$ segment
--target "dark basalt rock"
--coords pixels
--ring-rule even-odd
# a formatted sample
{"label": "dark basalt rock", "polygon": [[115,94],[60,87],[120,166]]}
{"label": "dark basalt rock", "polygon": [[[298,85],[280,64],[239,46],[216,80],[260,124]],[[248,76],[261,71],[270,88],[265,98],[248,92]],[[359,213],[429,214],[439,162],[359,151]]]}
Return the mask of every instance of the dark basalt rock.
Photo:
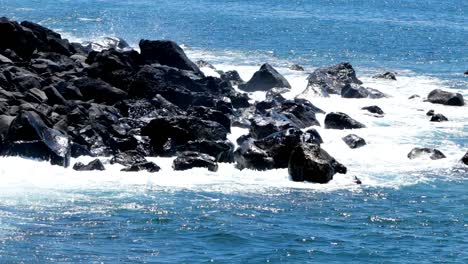
{"label": "dark basalt rock", "polygon": [[466,165],[468,165],[468,150],[467,153],[462,157],[461,162],[465,164]]}
{"label": "dark basalt rock", "polygon": [[347,168],[337,161],[318,145],[314,144],[309,144],[302,144],[296,147],[290,156],[288,169],[291,180],[300,182],[305,181],[326,184],[333,179],[334,174],[339,173],[345,174],[347,172]]}
{"label": "dark basalt rock", "polygon": [[409,159],[414,159],[428,157],[432,160],[436,160],[446,158],[446,156],[440,151],[436,149],[432,148],[423,148],[415,147],[417,148],[413,148],[409,154],[407,155]]}
{"label": "dark basalt rock", "polygon": [[218,166],[214,157],[205,154],[194,152],[189,151],[180,153],[179,154],[173,163],[173,170],[179,171],[188,170],[194,168],[206,168],[210,171],[215,172],[218,170]]}
{"label": "dark basalt rock", "polygon": [[74,170],[79,171],[104,171],[105,169],[104,165],[102,163],[99,159],[96,159],[87,164],[86,165],[80,162],[75,163],[73,167]]}
{"label": "dark basalt rock", "polygon": [[141,163],[137,163],[129,166],[125,168],[121,169],[121,171],[128,172],[135,172],[142,171],[144,170],[149,172],[152,173],[160,171],[161,168],[156,164],[152,162],[145,162]]}
{"label": "dark basalt rock", "polygon": [[448,118],[441,114],[435,114],[431,117],[430,121],[433,122],[443,122],[448,121]]}
{"label": "dark basalt rock", "polygon": [[14,116],[4,115],[0,115],[0,154],[2,151],[2,143],[3,141],[6,137],[7,136],[10,125],[15,118]]}
{"label": "dark basalt rock", "polygon": [[300,130],[294,128],[290,128],[270,135],[269,136],[254,142],[255,145],[266,152],[268,156],[272,158],[274,162],[273,168],[287,168],[289,159],[290,156],[295,147],[302,143],[303,139],[303,132]]}
{"label": "dark basalt rock", "polygon": [[261,149],[255,145],[253,139],[248,139],[244,141],[234,153],[234,158],[236,163],[236,167],[241,170],[246,169],[257,170],[261,171],[273,169],[275,165],[273,158],[268,155],[267,152]]}
{"label": "dark basalt rock", "polygon": [[86,146],[81,145],[76,143],[72,143],[71,146],[71,157],[76,158],[80,157],[81,156],[89,156],[93,157],[93,155]]}
{"label": "dark basalt rock", "polygon": [[408,99],[409,99],[412,100],[410,99],[420,98],[420,96],[416,94],[415,95],[411,95]]}
{"label": "dark basalt rock", "polygon": [[35,88],[41,88],[42,86],[43,79],[36,74],[32,72],[22,68],[16,66],[0,65],[0,86],[1,86],[8,91],[13,92],[19,92],[23,93],[30,89]]}
{"label": "dark basalt rock", "polygon": [[127,151],[125,152],[119,153],[114,156],[110,161],[110,164],[117,164],[115,163],[125,166],[130,166],[136,164],[144,163],[148,161],[140,154],[136,151]]}
{"label": "dark basalt rock", "polygon": [[334,66],[320,68],[316,69],[313,73],[309,75],[308,80],[308,85],[306,89],[303,93],[311,93],[322,96],[327,96],[330,94],[341,94],[344,87],[349,84],[361,85],[363,83],[356,77],[356,73],[350,63],[342,63]]}
{"label": "dark basalt rock", "polygon": [[363,184],[362,183],[362,182],[358,177],[354,176],[354,183],[355,183],[359,185]]}
{"label": "dark basalt rock", "polygon": [[372,77],[378,79],[397,80],[396,79],[396,74],[392,72],[386,72],[382,74],[378,74],[374,76]]}
{"label": "dark basalt rock", "polygon": [[426,114],[426,116],[434,116],[435,115],[435,111],[433,110],[429,110]]}
{"label": "dark basalt rock", "polygon": [[43,89],[43,91],[47,98],[47,103],[52,106],[55,105],[66,105],[68,104],[66,99],[62,96],[55,87],[51,86],[48,86]]}
{"label": "dark basalt rock", "polygon": [[144,61],[148,64],[158,63],[162,65],[166,65],[172,67],[179,68],[177,69],[192,71],[198,75],[203,76],[203,74],[197,66],[191,61],[188,58],[180,46],[178,46],[175,42],[167,40],[141,40],[139,44],[141,52],[141,56]]}
{"label": "dark basalt rock", "polygon": [[25,100],[26,100],[33,103],[43,103],[47,101],[48,99],[47,95],[42,91],[36,88],[32,88],[25,93]]}
{"label": "dark basalt rock", "polygon": [[267,91],[273,88],[291,88],[291,87],[287,80],[270,65],[268,64],[263,64],[259,71],[255,72],[253,76],[248,82],[238,87],[243,90],[248,92],[263,91]]}
{"label": "dark basalt rock", "polygon": [[316,118],[316,113],[324,113],[324,111],[315,106],[307,100],[301,99],[296,98],[295,101],[286,101],[281,104],[281,106],[273,110],[271,115],[275,116],[279,113],[281,118],[300,128],[304,128],[312,126],[320,126],[320,124]]}
{"label": "dark basalt rock", "polygon": [[361,147],[366,145],[366,141],[362,138],[354,134],[350,134],[345,137],[342,138],[345,143],[352,149],[360,148]]}
{"label": "dark basalt rock", "polygon": [[144,127],[142,128],[141,133],[144,136],[148,136],[151,140],[151,144],[155,152],[160,155],[173,153],[175,147],[185,144],[190,141],[201,140],[206,140],[213,141],[226,139],[227,131],[222,125],[217,122],[202,120],[198,118],[187,116],[174,116],[170,117],[159,117],[154,119]]}
{"label": "dark basalt rock", "polygon": [[75,86],[79,89],[85,100],[95,100],[95,102],[112,104],[118,101],[123,100],[127,98],[127,93],[117,88],[116,88],[101,80],[84,77],[77,79],[73,82]]}
{"label": "dark basalt rock", "polygon": [[200,106],[196,106],[191,108],[187,110],[187,114],[191,116],[199,118],[203,120],[208,120],[212,121],[217,122],[220,124],[230,133],[231,121],[229,117],[223,113],[219,111],[211,109],[207,107]]}
{"label": "dark basalt rock", "polygon": [[300,66],[302,65],[295,64],[293,64],[289,66],[289,69],[295,71],[304,71],[304,67]]}
{"label": "dark basalt rock", "polygon": [[370,88],[365,88],[359,85],[355,84],[347,84],[342,88],[341,92],[341,96],[344,98],[369,98],[376,99],[386,97],[384,93],[383,93],[378,90]]}
{"label": "dark basalt rock", "polygon": [[233,163],[234,159],[234,145],[230,141],[226,140],[222,140],[212,141],[205,140],[201,139],[203,140],[190,141],[183,145],[177,147],[177,152],[182,152],[189,151],[202,153],[207,154],[215,158],[217,162]]}
{"label": "dark basalt rock", "polygon": [[257,117],[249,121],[251,122],[251,123],[249,131],[250,135],[255,139],[261,139],[275,133],[285,130],[285,129],[293,127],[291,124],[283,120],[278,120],[270,118]]}
{"label": "dark basalt rock", "polygon": [[431,91],[427,97],[427,101],[428,101],[435,104],[440,104],[454,106],[463,106],[464,104],[464,100],[462,95],[458,93],[453,93],[445,91],[438,89],[434,89],[436,90]]}
{"label": "dark basalt rock", "polygon": [[231,71],[224,72],[220,74],[220,78],[224,81],[228,82],[233,86],[244,84],[244,80],[242,79],[237,71],[233,70]]}
{"label": "dark basalt rock", "polygon": [[325,128],[328,129],[357,129],[364,128],[367,127],[363,124],[351,118],[351,117],[344,113],[338,112],[333,112],[328,114],[327,113],[325,120]]}
{"label": "dark basalt rock", "polygon": [[366,110],[371,113],[380,115],[384,115],[384,111],[379,107],[374,105],[375,106],[369,106],[361,108],[362,110]]}
{"label": "dark basalt rock", "polygon": [[49,128],[38,114],[34,112],[28,111],[26,112],[21,112],[11,123],[6,137],[4,141],[3,155],[10,156],[19,156],[44,160],[50,160],[51,164],[67,167],[69,164],[71,148],[69,138],[57,130]]}
{"label": "dark basalt rock", "polygon": [[311,143],[319,145],[323,143],[323,140],[317,130],[313,128],[310,128],[304,133],[303,140],[306,143]]}

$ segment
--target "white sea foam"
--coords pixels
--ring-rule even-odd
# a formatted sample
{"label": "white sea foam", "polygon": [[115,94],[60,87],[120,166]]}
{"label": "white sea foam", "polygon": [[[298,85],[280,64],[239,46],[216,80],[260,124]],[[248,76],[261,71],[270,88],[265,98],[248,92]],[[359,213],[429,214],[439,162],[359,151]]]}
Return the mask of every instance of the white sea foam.
{"label": "white sea foam", "polygon": [[[117,189],[133,187],[143,190],[150,188],[172,189],[179,188],[198,189],[225,192],[250,192],[267,191],[273,188],[289,188],[312,189],[318,191],[330,191],[340,189],[361,190],[353,181],[355,175],[362,180],[364,186],[397,188],[418,183],[423,181],[448,180],[461,177],[465,179],[467,170],[459,161],[468,148],[468,107],[454,107],[431,104],[419,99],[408,100],[409,95],[418,94],[423,98],[432,90],[438,88],[462,93],[466,99],[468,90],[456,91],[439,79],[426,76],[420,76],[408,71],[400,72],[397,82],[371,78],[369,74],[360,75],[358,70],[358,77],[364,82],[364,86],[378,89],[391,96],[383,99],[345,99],[338,96],[327,98],[312,97],[308,99],[326,112],[337,111],[344,112],[366,125],[367,129],[353,130],[326,130],[322,127],[316,127],[324,140],[323,148],[348,167],[348,175],[336,175],[333,181],[325,185],[289,181],[287,169],[275,170],[263,172],[248,170],[239,171],[231,164],[219,164],[219,170],[215,173],[202,169],[178,172],[172,170],[172,158],[149,158],[163,168],[159,173],[149,173],[145,172],[133,173],[120,172],[121,166],[106,164],[106,172],[77,172],[72,169],[49,165],[49,163],[22,159],[14,157],[0,158],[0,196],[22,192],[29,189]],[[273,66],[288,79],[293,88],[284,97],[292,98],[303,91],[307,84],[307,73],[289,70],[286,62],[277,60],[269,55],[264,55]],[[415,146],[439,148],[448,158],[436,161],[420,160],[409,160],[406,155]],[[248,80],[259,67],[260,63],[251,63],[260,59],[244,59],[241,64],[235,65],[228,63],[213,63],[218,70],[237,70],[244,80]],[[351,133],[364,137],[368,145],[358,149],[349,149],[341,138]],[[430,108],[447,116],[450,121],[443,123],[431,123],[425,114]],[[384,117],[378,118],[360,108],[372,105],[379,105],[385,113]],[[211,62],[206,52],[191,50],[187,53],[193,60],[202,59]],[[234,143],[239,136],[247,133],[246,129],[234,128],[228,138]],[[264,93],[258,92],[250,95],[255,100],[264,100]],[[207,68],[206,74],[216,76],[217,72]],[[319,114],[318,119],[322,125],[326,115]],[[238,53],[230,52],[226,56],[232,55],[238,57]],[[81,161],[90,161],[90,158],[80,158]],[[457,144],[449,139],[458,139]],[[215,61],[223,62],[218,56]]]}

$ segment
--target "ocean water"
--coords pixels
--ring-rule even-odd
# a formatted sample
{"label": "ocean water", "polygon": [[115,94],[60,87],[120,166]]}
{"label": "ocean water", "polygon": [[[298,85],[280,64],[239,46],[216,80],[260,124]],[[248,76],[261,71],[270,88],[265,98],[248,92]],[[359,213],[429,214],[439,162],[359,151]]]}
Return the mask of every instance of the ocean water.
{"label": "ocean water", "polygon": [[[325,142],[322,147],[348,167],[349,174],[337,175],[328,185],[289,182],[287,170],[260,172],[234,169],[231,164],[221,164],[217,174],[200,169],[183,172],[172,172],[170,158],[153,159],[163,169],[157,173],[122,173],[119,166],[106,164],[106,171],[80,173],[41,162],[16,158],[0,158],[0,263],[212,263],[468,263],[468,167],[458,162],[468,149],[468,106],[456,107],[428,104],[421,99],[407,100],[413,93],[424,97],[435,88],[459,92],[468,98],[468,78],[462,74],[468,69],[468,5],[467,1],[343,0],[314,1],[178,0],[167,1],[133,0],[119,1],[97,0],[0,0],[0,15],[19,20],[31,20],[56,30],[73,41],[99,40],[106,36],[121,36],[136,48],[139,38],[177,40],[193,60],[203,59],[224,70],[236,69],[247,81],[263,62],[269,62],[287,78],[293,88],[286,96],[291,98],[305,90],[307,73],[318,67],[348,61],[353,64],[364,85],[386,92],[391,97],[382,99],[307,98],[326,111],[341,111],[366,124],[368,128],[352,132],[365,138],[369,145],[352,151],[340,139],[350,131],[334,131],[317,127]],[[415,146],[439,148],[447,159],[435,161],[406,159],[407,153]],[[431,123],[425,114],[430,108],[447,116],[451,122]],[[359,108],[378,104],[386,113],[384,118],[375,118]],[[376,80],[370,76],[387,70],[398,71],[397,81]],[[306,72],[294,72],[287,68],[293,62],[306,67]],[[235,128],[229,138],[233,141],[247,131]],[[362,179],[363,185],[353,184],[354,175]],[[253,99],[262,100],[265,94],[253,93]],[[207,75],[217,75],[209,69],[203,69]],[[324,115],[318,115],[319,121],[323,124]]]}

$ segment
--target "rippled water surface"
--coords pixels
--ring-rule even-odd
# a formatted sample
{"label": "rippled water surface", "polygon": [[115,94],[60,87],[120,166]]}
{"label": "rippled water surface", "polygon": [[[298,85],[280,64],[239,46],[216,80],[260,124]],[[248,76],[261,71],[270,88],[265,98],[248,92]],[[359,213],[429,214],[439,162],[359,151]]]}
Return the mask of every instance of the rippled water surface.
{"label": "rippled water surface", "polygon": [[[326,111],[343,111],[364,123],[368,128],[353,132],[365,138],[369,145],[355,150],[349,149],[340,139],[350,131],[332,131],[317,127],[324,140],[323,148],[348,167],[348,175],[338,175],[327,185],[290,182],[285,169],[266,172],[238,171],[228,164],[221,164],[217,174],[199,168],[186,172],[171,171],[171,159],[154,159],[163,169],[158,173],[121,173],[119,167],[106,164],[106,171],[85,173],[51,166],[46,163],[14,158],[0,158],[0,263],[42,263],[46,262],[121,263],[374,263],[468,263],[468,183],[468,168],[458,161],[468,149],[468,107],[452,107],[428,104],[421,99],[407,100],[413,94],[424,96],[433,89],[439,88],[461,93],[468,99],[468,78],[462,74],[468,69],[467,1],[343,0],[316,1],[236,0],[215,1],[205,0],[140,1],[80,0],[0,0],[0,14],[18,20],[31,20],[52,28],[74,41],[98,40],[104,36],[120,36],[136,47],[140,38],[169,38],[184,44],[191,59],[205,59],[221,70],[236,69],[247,81],[263,62],[270,62],[291,82],[292,90],[285,96],[291,98],[305,89],[307,73],[317,67],[347,61],[352,62],[365,86],[378,89],[391,96],[384,99],[307,98]],[[448,158],[439,161],[409,160],[405,156],[415,146],[439,148]],[[429,108],[446,115],[450,122],[436,124],[429,122],[425,114]],[[387,113],[383,119],[368,115],[360,107],[378,104]],[[397,81],[376,80],[370,77],[385,70],[398,71]],[[306,73],[290,71],[287,66],[293,62],[306,66]],[[234,128],[229,139],[234,140],[247,131]],[[352,182],[356,175],[364,182],[360,187]],[[265,94],[257,93],[251,97],[261,101]],[[318,120],[323,124],[324,115],[318,115]]]}

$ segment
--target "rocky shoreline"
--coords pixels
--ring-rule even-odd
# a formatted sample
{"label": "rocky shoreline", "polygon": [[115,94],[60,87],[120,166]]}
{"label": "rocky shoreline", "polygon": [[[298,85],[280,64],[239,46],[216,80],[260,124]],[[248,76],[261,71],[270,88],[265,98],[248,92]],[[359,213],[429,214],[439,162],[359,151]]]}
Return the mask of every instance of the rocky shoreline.
{"label": "rocky shoreline", "polygon": [[[292,87],[289,82],[269,64],[262,65],[249,81],[244,82],[236,71],[220,72],[220,78],[205,76],[199,66],[207,63],[193,63],[175,42],[164,40],[140,40],[140,52],[131,49],[124,41],[116,40],[112,48],[94,51],[91,45],[86,46],[63,39],[59,34],[32,22],[16,22],[0,17],[0,154],[4,156],[18,156],[50,161],[53,165],[70,166],[70,158],[82,156],[111,157],[110,162],[125,165],[124,171],[141,171],[157,172],[161,169],[157,164],[147,161],[145,157],[177,157],[172,165],[175,170],[185,170],[200,166],[216,172],[219,162],[234,163],[238,169],[265,170],[287,168],[292,181],[329,182],[336,173],[347,173],[346,166],[336,160],[320,147],[322,140],[318,132],[310,127],[323,125],[327,129],[366,129],[365,125],[342,112],[326,113],[305,98],[336,94],[348,99],[369,98],[377,99],[389,96],[381,91],[363,86],[350,63],[345,63],[317,69],[309,75],[307,88],[293,100],[287,100],[281,95]],[[456,107],[465,105],[463,95],[435,89],[426,96],[428,102]],[[416,148],[407,155],[411,159],[427,156],[431,159],[445,158],[444,154],[435,149]],[[247,128],[249,133],[237,139],[238,149],[226,138],[233,126]],[[343,139],[350,148],[365,147],[365,140],[351,133]],[[75,170],[104,170],[103,164],[97,159],[88,164],[73,164]],[[248,92],[266,91],[266,101],[251,103]],[[384,116],[384,111],[376,105],[362,108],[380,117]],[[394,73],[388,72],[374,77],[391,81],[397,78]],[[443,115],[431,113],[431,122],[449,121]],[[325,124],[319,124],[316,114],[326,114]],[[467,153],[461,162],[467,164]],[[298,64],[294,69],[301,69]]]}

